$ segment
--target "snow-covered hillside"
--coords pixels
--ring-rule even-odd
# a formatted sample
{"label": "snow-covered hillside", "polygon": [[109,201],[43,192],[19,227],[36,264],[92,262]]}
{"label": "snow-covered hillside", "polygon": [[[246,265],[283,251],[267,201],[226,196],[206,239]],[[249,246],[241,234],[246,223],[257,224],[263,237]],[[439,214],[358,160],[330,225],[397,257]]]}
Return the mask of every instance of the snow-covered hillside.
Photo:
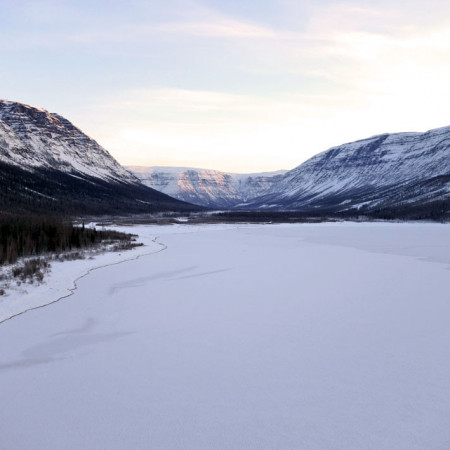
{"label": "snow-covered hillside", "polygon": [[106,150],[63,117],[57,114],[51,113],[43,109],[11,101],[0,100],[0,160],[9,164],[17,165],[23,169],[33,170],[37,168],[47,168],[73,174],[81,174],[109,181],[120,181],[128,183],[135,183],[139,181],[116,161]]}
{"label": "snow-covered hillside", "polygon": [[43,109],[15,102],[0,100],[0,193],[0,211],[10,213],[26,213],[101,214],[148,213],[171,210],[191,210],[199,208],[181,202],[144,185],[133,175],[118,163],[105,149],[62,116],[51,113]]}
{"label": "snow-covered hillside", "polygon": [[258,174],[233,174],[211,170],[170,167],[128,167],[131,171],[147,185],[182,200],[214,208],[263,209],[318,211],[332,212],[349,210],[362,212],[387,211],[394,215],[406,215],[413,211],[416,217],[428,217],[436,212],[438,218],[448,214],[448,203],[450,199],[450,126],[422,133],[401,133],[380,135],[335,147],[315,156],[293,170]]}
{"label": "snow-covered hillside", "polygon": [[176,167],[154,167],[128,166],[127,168],[146,185],[181,200],[196,204],[213,208],[228,208],[254,197],[261,195],[269,189],[272,185],[285,171],[270,172],[249,174],[238,174],[205,169]]}
{"label": "snow-covered hillside", "polygon": [[335,147],[315,156],[276,180],[265,195],[250,202],[245,206],[253,208],[302,209],[327,208],[343,209],[365,205],[372,208],[408,202],[427,202],[448,198],[450,194],[450,126],[421,133],[402,133],[381,135]]}

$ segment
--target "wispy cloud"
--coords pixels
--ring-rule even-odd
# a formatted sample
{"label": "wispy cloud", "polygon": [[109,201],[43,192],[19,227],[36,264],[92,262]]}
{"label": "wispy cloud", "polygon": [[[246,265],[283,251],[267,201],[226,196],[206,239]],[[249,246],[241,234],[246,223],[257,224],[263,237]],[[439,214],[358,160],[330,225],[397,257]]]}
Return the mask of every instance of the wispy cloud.
{"label": "wispy cloud", "polygon": [[[72,116],[80,125],[114,152],[123,162],[161,164],[170,162],[186,165],[200,165],[203,157],[208,166],[232,170],[230,158],[257,170],[294,166],[309,156],[332,145],[380,132],[430,128],[446,124],[450,113],[448,80],[450,76],[450,3],[439,0],[429,0],[424,11],[422,0],[410,0],[408,8],[387,0],[369,2],[349,1],[320,1],[308,3],[285,0],[276,4],[284,8],[276,20],[265,14],[247,14],[235,5],[211,8],[202,3],[173,0],[164,3],[132,2],[126,11],[115,2],[104,14],[95,14],[74,2],[60,3],[42,0],[37,9],[32,2],[24,2],[23,16],[29,26],[1,27],[0,38],[5,53],[14,60],[4,67],[14,68],[35,57],[42,55],[39,84],[53,90],[62,72],[74,88],[75,102],[88,104],[90,111],[78,109]],[[61,69],[60,55],[73,71]],[[17,8],[14,26],[22,20]],[[18,90],[21,94],[27,84],[21,82]]]}
{"label": "wispy cloud", "polygon": [[190,22],[180,23],[174,22],[157,25],[153,28],[159,31],[170,33],[184,34],[201,37],[226,38],[248,38],[253,39],[257,38],[270,39],[275,39],[280,38],[280,34],[271,29],[261,26],[225,17],[216,17],[206,22]]}

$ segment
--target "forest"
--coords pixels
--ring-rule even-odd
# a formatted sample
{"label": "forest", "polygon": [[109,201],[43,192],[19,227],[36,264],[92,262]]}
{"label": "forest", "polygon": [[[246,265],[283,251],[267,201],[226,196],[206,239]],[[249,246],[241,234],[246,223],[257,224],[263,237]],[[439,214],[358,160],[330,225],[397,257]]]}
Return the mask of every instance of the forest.
{"label": "forest", "polygon": [[123,233],[113,230],[99,230],[82,225],[77,226],[70,222],[58,217],[30,216],[0,216],[0,265],[15,263],[19,257],[34,256],[49,252],[58,253],[78,249],[88,248],[107,241],[120,241],[132,245],[135,239],[134,235]]}

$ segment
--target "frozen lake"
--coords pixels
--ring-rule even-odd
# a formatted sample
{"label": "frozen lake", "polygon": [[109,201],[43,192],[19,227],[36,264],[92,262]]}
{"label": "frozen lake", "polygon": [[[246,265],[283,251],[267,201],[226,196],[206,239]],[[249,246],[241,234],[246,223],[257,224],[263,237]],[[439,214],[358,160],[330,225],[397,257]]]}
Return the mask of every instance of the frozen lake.
{"label": "frozen lake", "polygon": [[182,227],[137,227],[133,230],[166,246],[164,251],[97,270],[79,280],[75,295],[47,307],[31,311],[0,324],[0,449],[275,449],[450,449],[450,225],[433,224],[379,224],[348,224]]}

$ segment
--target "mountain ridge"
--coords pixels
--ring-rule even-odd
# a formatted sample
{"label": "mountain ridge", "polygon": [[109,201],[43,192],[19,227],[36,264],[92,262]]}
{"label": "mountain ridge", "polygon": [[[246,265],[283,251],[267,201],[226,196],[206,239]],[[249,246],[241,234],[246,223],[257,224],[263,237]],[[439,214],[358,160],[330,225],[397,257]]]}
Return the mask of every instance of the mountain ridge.
{"label": "mountain ridge", "polygon": [[72,173],[80,173],[99,178],[132,182],[138,181],[126,170],[102,147],[93,139],[89,137],[67,119],[56,113],[50,113],[44,109],[11,101],[0,100],[0,121],[2,125],[0,132],[0,138],[7,134],[9,139],[14,141],[15,147],[9,154],[9,163],[19,165],[23,168],[46,167]]}
{"label": "mountain ridge", "polygon": [[20,213],[30,211],[39,213],[90,214],[117,214],[146,213],[171,210],[199,210],[196,206],[186,204],[145,186],[133,175],[118,163],[104,148],[59,114],[50,113],[44,109],[12,101],[0,100],[0,212],[7,213],[15,212]]}
{"label": "mountain ridge", "polygon": [[266,191],[269,185],[273,183],[276,177],[286,172],[282,170],[271,172],[264,172],[248,174],[243,174],[207,169],[184,167],[154,166],[126,166],[132,173],[148,186],[184,201],[215,209],[231,208],[241,202],[257,196]]}
{"label": "mountain ridge", "polygon": [[386,133],[333,147],[314,156],[295,168],[282,175],[264,194],[238,206],[243,209],[285,209],[307,211],[329,211],[333,212],[351,210],[365,212],[389,208],[405,207],[420,202],[424,204],[448,199],[450,192],[450,185],[445,181],[450,172],[450,125],[422,132]]}
{"label": "mountain ridge", "polygon": [[155,166],[128,166],[132,173],[116,161],[107,151],[68,120],[58,114],[17,102],[0,100],[0,212],[23,211],[63,211],[67,213],[129,214],[176,210],[181,211],[202,210],[189,202],[213,209],[297,211],[313,214],[385,215],[393,218],[401,212],[406,217],[448,216],[450,212],[450,125],[422,132],[384,133],[333,147],[312,157],[292,170],[249,174],[238,174],[207,169]]}

